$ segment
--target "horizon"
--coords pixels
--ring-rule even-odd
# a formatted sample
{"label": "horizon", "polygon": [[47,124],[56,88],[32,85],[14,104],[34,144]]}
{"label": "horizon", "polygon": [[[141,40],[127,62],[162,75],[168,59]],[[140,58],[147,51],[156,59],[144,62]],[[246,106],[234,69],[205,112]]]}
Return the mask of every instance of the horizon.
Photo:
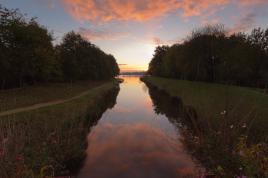
{"label": "horizon", "polygon": [[56,44],[60,42],[63,35],[72,30],[79,33],[91,42],[95,44],[107,53],[112,54],[117,60],[118,64],[128,64],[120,66],[121,71],[146,71],[148,68],[148,63],[152,58],[156,46],[161,45],[171,45],[175,43],[182,42],[191,31],[201,26],[209,24],[224,24],[227,30],[234,32],[248,32],[257,27],[266,28],[268,23],[267,15],[268,17],[268,1],[262,0],[253,1],[247,0],[208,0],[202,1],[170,0],[166,1],[162,0],[130,1],[131,0],[119,1],[104,0],[99,2],[91,0],[62,0],[58,1],[54,0],[37,1],[31,0],[26,0],[23,2],[19,0],[2,0],[3,7],[12,8],[18,8],[23,14],[26,13],[28,17],[37,17],[39,22],[53,32]]}
{"label": "horizon", "polygon": [[120,69],[120,73],[125,72],[144,72],[148,70],[148,65],[146,66],[132,66],[128,64],[118,64]]}

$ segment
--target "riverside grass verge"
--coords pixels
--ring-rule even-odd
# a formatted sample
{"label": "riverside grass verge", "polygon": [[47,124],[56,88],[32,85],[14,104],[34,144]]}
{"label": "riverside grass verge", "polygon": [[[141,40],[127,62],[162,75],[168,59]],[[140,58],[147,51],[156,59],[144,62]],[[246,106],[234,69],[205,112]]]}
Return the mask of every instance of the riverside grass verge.
{"label": "riverside grass verge", "polygon": [[[222,112],[217,118],[212,104],[210,110],[196,110],[195,107],[201,109],[203,107],[193,104],[190,99],[194,96],[204,100],[213,92],[215,96],[220,93],[218,89],[220,87],[221,89],[230,86],[208,84],[206,83],[183,81],[152,77],[146,77],[141,79],[148,86],[153,105],[156,111],[167,116],[171,122],[178,127],[182,142],[187,151],[205,167],[211,177],[221,177],[225,178],[234,177],[268,177],[268,160],[267,125],[262,125],[262,118],[256,117],[254,124],[250,125],[251,119],[245,119],[244,112],[235,116],[235,112],[229,113],[229,111]],[[233,97],[230,99],[235,99],[234,96],[245,94],[237,91],[244,90],[250,95],[253,90],[233,86],[228,89],[230,93],[228,97]],[[207,94],[202,96],[198,96],[199,93],[192,94],[193,91],[197,92],[200,90],[207,90]],[[179,95],[177,91],[184,90],[184,98]],[[170,93],[166,86],[173,89],[173,97]],[[219,96],[210,100],[216,100],[223,96]],[[208,101],[203,101],[203,104],[207,104]],[[266,129],[260,132],[259,128]],[[255,90],[251,95],[256,95]],[[183,101],[187,98],[187,104]],[[243,102],[247,102],[245,97]]]}
{"label": "riverside grass verge", "polygon": [[41,103],[51,102],[51,101],[68,99],[88,90],[101,85],[108,81],[77,81],[79,82],[69,83],[53,83],[41,84],[33,86],[28,86],[21,88],[0,91],[0,112],[4,112],[5,111],[23,107],[25,107]]}
{"label": "riverside grass verge", "polygon": [[119,91],[118,81],[112,80],[90,90],[88,94],[81,97],[65,103],[53,105],[35,110],[0,117],[0,178],[27,177],[55,177],[63,175],[68,175],[75,174],[75,172],[83,162],[85,155],[84,150],[87,148],[86,137],[91,128],[98,120],[106,109],[113,107],[116,101],[116,97]]}
{"label": "riverside grass verge", "polygon": [[232,86],[220,84],[214,84],[202,82],[196,82],[164,78],[158,77],[146,76],[142,78],[142,80],[149,83],[154,86],[161,90],[165,91],[171,96],[178,97],[182,99],[185,105],[194,107],[198,114],[200,119],[210,119],[210,124],[219,125],[223,122],[222,115],[225,115],[228,120],[229,117],[230,121],[229,124],[234,126],[235,129],[235,124],[241,124],[241,122],[245,122],[248,127],[252,127],[251,131],[258,132],[253,134],[255,135],[258,134],[258,138],[267,141],[268,133],[268,95],[264,93],[257,89],[253,89],[244,87]]}

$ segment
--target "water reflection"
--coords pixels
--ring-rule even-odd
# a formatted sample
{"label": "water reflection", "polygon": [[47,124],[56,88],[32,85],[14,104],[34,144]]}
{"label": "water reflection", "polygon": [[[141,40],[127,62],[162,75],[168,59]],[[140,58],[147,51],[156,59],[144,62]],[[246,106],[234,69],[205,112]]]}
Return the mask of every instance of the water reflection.
{"label": "water reflection", "polygon": [[[91,112],[91,110],[88,110],[86,117],[81,117],[81,119],[76,121],[76,127],[74,127],[74,131],[78,131],[77,132],[76,134],[69,135],[69,137],[72,136],[72,138],[67,138],[71,141],[68,148],[65,146],[60,150],[64,152],[62,153],[70,152],[70,154],[66,156],[65,163],[65,169],[71,172],[69,174],[73,175],[77,175],[79,171],[83,165],[85,161],[86,155],[84,150],[88,147],[88,143],[85,140],[86,136],[90,133],[92,128],[96,125],[97,125],[99,120],[101,119],[103,114],[106,110],[111,109],[116,105],[116,99],[121,88],[117,87],[107,92],[103,98],[102,96],[98,102],[100,104],[95,112]],[[64,134],[67,131],[63,131]],[[77,140],[76,142],[74,141]]]}
{"label": "water reflection", "polygon": [[166,177],[170,178],[177,177],[198,177],[202,169],[199,166],[185,150],[180,140],[180,136],[177,131],[177,127],[169,121],[167,117],[160,112],[154,112],[153,104],[147,92],[147,87],[140,81],[138,77],[124,77],[125,81],[121,86],[121,89],[117,99],[117,104],[113,109],[106,112],[96,126],[92,130],[88,136],[87,157],[83,167],[80,172],[78,178],[108,178],[125,178],[123,177],[131,178]]}
{"label": "water reflection", "polygon": [[198,120],[198,118],[197,113],[193,107],[189,106],[185,106],[182,101],[181,98],[176,97],[172,97],[165,92],[165,91],[157,89],[157,88],[149,84],[146,84],[149,89],[149,94],[152,100],[154,108],[154,111],[158,114],[162,114],[166,116],[172,124],[173,123],[178,129],[178,131],[182,131],[181,127],[186,127],[196,134],[200,133],[203,129],[205,127],[203,123]]}
{"label": "water reflection", "polygon": [[[77,171],[82,167],[86,156],[85,153],[87,146],[86,138],[92,127],[97,124],[103,113],[109,108],[111,109],[116,103],[116,98],[119,92],[119,86],[109,91],[101,93],[103,94],[97,98],[93,98],[80,100],[74,104],[70,103],[56,107],[47,108],[18,115],[11,116],[7,118],[1,118],[0,127],[0,178],[6,178],[19,177],[23,178],[30,177],[53,177],[71,175],[77,175]],[[97,105],[91,104],[93,102],[99,104]],[[88,107],[93,108],[89,110]]]}

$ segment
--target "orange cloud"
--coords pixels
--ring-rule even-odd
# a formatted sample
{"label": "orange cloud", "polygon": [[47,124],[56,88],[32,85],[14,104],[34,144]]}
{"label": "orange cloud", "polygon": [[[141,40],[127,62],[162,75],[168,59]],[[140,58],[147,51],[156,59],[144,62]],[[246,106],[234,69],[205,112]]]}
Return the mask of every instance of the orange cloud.
{"label": "orange cloud", "polygon": [[214,8],[218,7],[216,6],[221,6],[226,4],[230,1],[228,0],[183,0],[181,4],[181,8],[183,11],[183,16],[185,17],[196,16],[201,15],[204,11],[208,11],[205,13],[210,13],[210,11],[215,11],[215,9]]}
{"label": "orange cloud", "polygon": [[154,44],[158,46],[163,45],[166,43],[166,42],[161,39],[158,37],[153,37],[153,39],[152,39]]}
{"label": "orange cloud", "polygon": [[152,18],[166,13],[179,7],[179,4],[177,0],[134,0],[136,1],[130,0],[124,0],[126,1],[118,0],[103,0],[99,1],[89,0],[62,0],[66,6],[68,10],[76,19],[83,20],[99,20],[103,21],[118,20],[136,20],[140,21],[147,20]]}
{"label": "orange cloud", "polygon": [[254,5],[267,4],[268,2],[267,0],[239,0],[239,4],[248,6],[249,5]]}
{"label": "orange cloud", "polygon": [[180,11],[183,17],[197,16],[204,12],[217,7],[218,6],[222,6],[230,2],[230,0],[134,0],[98,0],[100,1],[92,0],[62,0],[68,12],[76,19],[83,21],[87,20],[92,21],[100,21],[105,22],[115,20],[129,20],[144,21],[149,20],[156,17],[159,17],[174,11]]}
{"label": "orange cloud", "polygon": [[128,36],[128,33],[110,32],[112,31],[105,30],[101,30],[86,28],[81,27],[80,29],[79,27],[78,33],[82,35],[84,37],[89,40],[117,40],[124,37]]}
{"label": "orange cloud", "polygon": [[152,37],[150,40],[152,44],[157,46],[168,45],[173,45],[173,44],[182,42],[182,39],[180,38],[178,38],[170,40],[164,40],[158,37]]}

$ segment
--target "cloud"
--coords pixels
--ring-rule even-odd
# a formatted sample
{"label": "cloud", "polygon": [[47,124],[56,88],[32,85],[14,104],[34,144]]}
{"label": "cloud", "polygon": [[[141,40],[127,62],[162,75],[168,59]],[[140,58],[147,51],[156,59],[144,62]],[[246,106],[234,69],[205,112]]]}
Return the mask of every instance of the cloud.
{"label": "cloud", "polygon": [[160,14],[164,14],[168,12],[177,8],[178,6],[178,0],[153,0],[155,1],[149,0],[102,0],[97,1],[93,0],[63,0],[64,4],[66,5],[67,9],[76,19],[83,20],[91,20],[89,21],[96,20],[106,21],[117,20],[136,20],[140,21],[147,20],[160,15]]}
{"label": "cloud", "polygon": [[165,42],[161,39],[158,37],[153,37],[152,39],[154,44],[158,46],[165,44]]}
{"label": "cloud", "polygon": [[100,21],[105,22],[115,20],[127,20],[144,21],[163,16],[167,14],[176,11],[180,11],[183,17],[188,17],[201,15],[202,13],[206,11],[206,13],[220,6],[227,4],[231,0],[134,0],[84,0],[60,0],[65,6],[67,11],[76,19],[82,21],[93,21],[98,22]]}
{"label": "cloud", "polygon": [[247,6],[256,5],[267,4],[268,2],[267,0],[240,0],[237,2],[241,5]]}
{"label": "cloud", "polygon": [[52,9],[55,8],[55,0],[48,0],[46,1],[48,8]]}
{"label": "cloud", "polygon": [[249,13],[245,15],[240,19],[238,21],[229,31],[230,34],[240,32],[244,32],[248,30],[252,27],[253,27],[256,21],[256,14],[252,13]]}
{"label": "cloud", "polygon": [[211,14],[211,12],[215,12],[218,6],[220,7],[221,6],[225,5],[230,1],[226,0],[186,0],[182,1],[181,5],[180,9],[181,8],[183,12],[183,16],[186,17],[197,16],[202,15],[205,11],[206,13],[207,14]]}
{"label": "cloud", "polygon": [[79,27],[78,33],[89,40],[94,40],[92,41],[99,40],[117,40],[124,37],[128,36],[128,33],[110,32],[112,31],[106,30],[95,29],[85,28],[81,27],[80,29]]}
{"label": "cloud", "polygon": [[172,45],[176,43],[180,43],[182,40],[179,38],[174,39],[170,40],[164,40],[158,37],[152,37],[151,39],[151,43],[154,45],[158,46],[167,45]]}

